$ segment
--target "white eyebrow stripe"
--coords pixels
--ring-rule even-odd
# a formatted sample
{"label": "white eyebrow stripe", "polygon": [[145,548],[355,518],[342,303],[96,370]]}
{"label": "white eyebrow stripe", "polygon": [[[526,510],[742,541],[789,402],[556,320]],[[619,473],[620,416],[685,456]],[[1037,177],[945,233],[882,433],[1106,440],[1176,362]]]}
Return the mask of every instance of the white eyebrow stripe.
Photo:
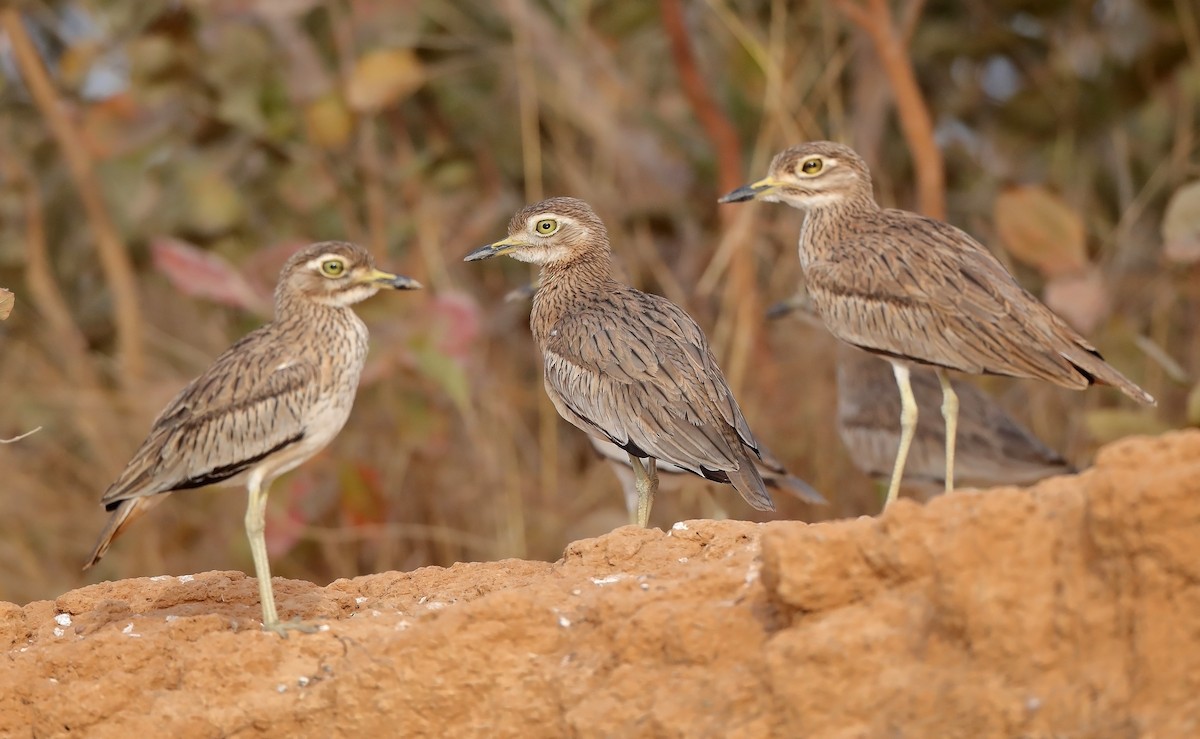
{"label": "white eyebrow stripe", "polygon": [[306,266],[310,268],[317,268],[325,261],[331,259],[336,259],[344,263],[348,260],[340,254],[332,253],[325,253],[313,259],[306,263]]}

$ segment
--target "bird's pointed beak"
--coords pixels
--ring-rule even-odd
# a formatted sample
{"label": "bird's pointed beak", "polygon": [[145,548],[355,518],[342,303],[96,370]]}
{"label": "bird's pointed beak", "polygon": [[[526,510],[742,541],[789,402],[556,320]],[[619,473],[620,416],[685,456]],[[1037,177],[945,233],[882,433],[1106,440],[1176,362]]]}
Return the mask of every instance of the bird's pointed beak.
{"label": "bird's pointed beak", "polygon": [[771,320],[776,320],[789,315],[795,311],[797,307],[793,300],[789,299],[772,304],[766,309],[765,314],[766,319]]}
{"label": "bird's pointed beak", "polygon": [[423,286],[417,281],[411,278],[374,269],[366,274],[363,279],[363,282],[389,287],[393,289],[402,290],[421,289]]}
{"label": "bird's pointed beak", "polygon": [[755,199],[764,194],[776,188],[779,184],[769,177],[739,188],[719,198],[718,203],[730,203],[747,201]]}
{"label": "bird's pointed beak", "polygon": [[471,252],[464,257],[464,262],[476,261],[506,254],[516,249],[520,244],[510,237],[505,239],[479,248]]}

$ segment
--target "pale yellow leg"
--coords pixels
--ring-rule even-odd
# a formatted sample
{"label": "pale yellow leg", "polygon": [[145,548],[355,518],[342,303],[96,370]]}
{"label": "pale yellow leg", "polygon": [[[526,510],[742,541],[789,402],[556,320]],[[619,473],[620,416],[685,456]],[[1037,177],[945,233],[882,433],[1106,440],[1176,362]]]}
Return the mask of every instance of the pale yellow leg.
{"label": "pale yellow leg", "polygon": [[654,496],[657,492],[659,481],[656,462],[656,458],[649,458],[647,465],[643,466],[641,459],[630,453],[629,458],[634,471],[636,489],[638,494],[637,509],[637,524],[643,528],[647,527]]}
{"label": "pale yellow leg", "polygon": [[918,418],[918,408],[911,388],[910,371],[907,365],[893,363],[893,369],[901,399],[901,438],[884,506],[885,510],[898,496],[907,457],[915,432]]}
{"label": "pale yellow leg", "polygon": [[248,481],[249,499],[245,520],[245,527],[249,542],[259,588],[262,611],[262,628],[285,637],[288,630],[315,631],[315,627],[297,622],[284,623],[279,620],[274,599],[268,556],[265,541],[265,513],[267,501],[268,487],[262,484],[261,474],[252,473]]}
{"label": "pale yellow leg", "polygon": [[639,494],[636,488],[636,481],[633,490],[626,487],[623,480],[623,493],[629,518],[629,522],[633,525],[637,525],[639,520],[638,509]]}
{"label": "pale yellow leg", "polygon": [[938,368],[937,373],[943,393],[942,413],[945,423],[945,492],[949,493],[954,491],[954,466],[956,443],[957,419],[959,404],[957,395],[945,370]]}

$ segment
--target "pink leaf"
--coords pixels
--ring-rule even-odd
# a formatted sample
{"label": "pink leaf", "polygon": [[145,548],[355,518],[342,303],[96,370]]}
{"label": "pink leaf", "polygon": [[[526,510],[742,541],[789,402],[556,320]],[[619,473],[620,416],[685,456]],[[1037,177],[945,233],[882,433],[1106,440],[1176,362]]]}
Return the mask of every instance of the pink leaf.
{"label": "pink leaf", "polygon": [[432,313],[432,319],[438,350],[447,355],[460,361],[466,358],[472,345],[479,335],[481,323],[479,305],[472,297],[464,293],[452,292],[442,292],[430,301],[429,309]]}
{"label": "pink leaf", "polygon": [[158,237],[151,243],[151,250],[155,267],[177,290],[186,295],[202,298],[262,315],[270,314],[272,302],[270,296],[252,287],[232,265],[220,256],[206,252],[191,244],[171,237]]}
{"label": "pink leaf", "polygon": [[264,294],[272,293],[282,267],[291,256],[302,248],[308,245],[308,242],[300,240],[286,240],[256,250],[243,261],[241,267],[246,278],[257,291]]}

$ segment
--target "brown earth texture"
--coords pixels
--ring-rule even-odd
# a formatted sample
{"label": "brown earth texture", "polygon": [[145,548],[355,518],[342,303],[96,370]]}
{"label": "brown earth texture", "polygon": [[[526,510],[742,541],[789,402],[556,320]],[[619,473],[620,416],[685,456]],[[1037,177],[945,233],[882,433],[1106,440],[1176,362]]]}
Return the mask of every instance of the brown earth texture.
{"label": "brown earth texture", "polygon": [[954,493],[922,506],[903,500],[879,517],[814,524],[687,521],[665,531],[628,528],[570,545],[558,563],[503,561],[371,575],[321,586],[279,579],[274,586],[284,616],[319,620],[327,629],[284,639],[259,631],[256,583],[237,571],[101,583],[23,607],[0,603],[0,736],[179,737],[291,736],[686,737],[1196,737],[1200,727],[1200,431],[1122,441],[1101,451],[1094,467],[1077,476],[1048,480],[1032,488]]}

